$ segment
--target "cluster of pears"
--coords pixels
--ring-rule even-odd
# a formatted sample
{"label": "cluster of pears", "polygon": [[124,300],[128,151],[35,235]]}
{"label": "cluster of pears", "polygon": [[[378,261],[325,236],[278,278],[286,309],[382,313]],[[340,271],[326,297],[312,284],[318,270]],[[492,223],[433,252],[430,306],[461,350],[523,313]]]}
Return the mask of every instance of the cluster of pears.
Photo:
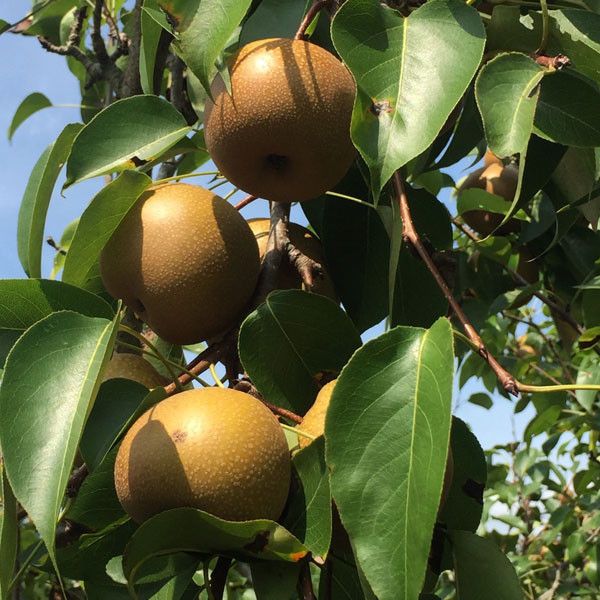
{"label": "cluster of pears", "polygon": [[[204,128],[207,147],[220,172],[232,183],[246,192],[278,203],[312,199],[330,189],[344,176],[356,154],[348,134],[356,84],[347,69],[334,55],[315,45],[301,40],[266,39],[243,46],[230,66],[230,93],[219,75],[212,84],[212,100],[207,101]],[[127,214],[104,247],[99,261],[103,284],[110,294],[123,300],[157,335],[172,343],[185,345],[215,338],[229,329],[249,306],[257,281],[269,231],[268,219],[246,221],[228,202],[202,187],[177,183],[150,187]],[[124,437],[115,462],[115,486],[122,506],[133,519],[140,522],[159,512],[182,506],[195,507],[228,520],[277,519],[285,506],[290,484],[291,463],[289,447],[278,421],[262,402],[247,394],[227,388],[205,388],[181,392],[155,405],[137,420]],[[126,376],[151,387],[165,384],[139,365],[123,364],[139,360],[151,367],[142,357],[125,358],[115,355],[108,367],[109,377]],[[319,242],[307,229],[291,224],[290,239],[305,255],[322,264],[323,258]],[[284,265],[279,274],[279,288],[301,288],[300,275]],[[332,282],[326,275],[312,290],[336,299]]]}

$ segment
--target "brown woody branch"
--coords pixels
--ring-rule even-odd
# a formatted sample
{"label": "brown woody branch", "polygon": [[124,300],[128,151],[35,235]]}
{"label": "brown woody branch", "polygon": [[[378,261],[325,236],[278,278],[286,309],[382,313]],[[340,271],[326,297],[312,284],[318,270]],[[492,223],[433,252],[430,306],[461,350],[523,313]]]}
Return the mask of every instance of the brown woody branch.
{"label": "brown woody branch", "polygon": [[110,60],[102,35],[101,31],[102,17],[104,4],[104,0],[95,0],[92,23],[92,31],[91,33],[92,47],[98,61],[102,64],[107,64]]}
{"label": "brown woody branch", "polygon": [[292,266],[296,269],[302,279],[303,282],[309,290],[315,285],[315,278],[323,278],[324,272],[322,265],[309,257],[303,253],[288,239],[285,247],[287,259]]}
{"label": "brown woody branch", "polygon": [[115,88],[118,92],[119,97],[125,98],[142,93],[139,65],[140,57],[141,33],[141,20],[142,0],[137,0],[131,14],[130,27],[131,34],[128,55],[129,53],[129,59],[121,80],[119,87]]}
{"label": "brown woody branch", "polygon": [[313,588],[311,576],[310,571],[310,564],[308,560],[307,560],[302,563],[300,570],[298,585],[300,596],[303,600],[316,600]]}
{"label": "brown woody branch", "polygon": [[331,0],[315,0],[307,12],[302,21],[294,37],[295,40],[301,40],[305,39],[306,31],[314,19],[321,10],[326,7],[331,3]]}
{"label": "brown woody branch", "polygon": [[248,394],[258,399],[277,416],[285,418],[292,422],[299,424],[303,421],[302,417],[286,409],[277,406],[270,403],[265,400],[248,378],[244,376],[233,388],[234,389]]}
{"label": "brown woody branch", "polygon": [[567,56],[563,54],[559,54],[554,56],[550,56],[542,54],[534,55],[534,59],[537,64],[546,68],[557,70],[560,70],[566,67],[571,65],[571,61]]}
{"label": "brown woody branch", "polygon": [[246,197],[239,202],[233,207],[238,211],[245,207],[257,199],[257,197],[253,195],[247,195]]}
{"label": "brown woody branch", "polygon": [[228,573],[232,560],[221,555],[217,560],[215,567],[212,572],[210,579],[210,582],[206,582],[210,589],[215,600],[222,600],[224,593]]}
{"label": "brown woody branch", "polygon": [[403,238],[406,242],[410,242],[425,264],[438,285],[463,328],[467,336],[477,348],[480,356],[486,361],[497,377],[504,390],[510,394],[517,395],[519,391],[517,381],[495,358],[488,350],[483,341],[456,300],[423,244],[418,233],[415,229],[402,178],[397,171],[392,178],[399,204],[403,227]]}
{"label": "brown woody branch", "polygon": [[184,117],[189,126],[193,124],[199,119],[192,106],[187,94],[184,73],[185,66],[182,60],[174,54],[170,54],[167,58],[166,63],[171,75],[171,83],[169,89],[169,100],[173,105]]}

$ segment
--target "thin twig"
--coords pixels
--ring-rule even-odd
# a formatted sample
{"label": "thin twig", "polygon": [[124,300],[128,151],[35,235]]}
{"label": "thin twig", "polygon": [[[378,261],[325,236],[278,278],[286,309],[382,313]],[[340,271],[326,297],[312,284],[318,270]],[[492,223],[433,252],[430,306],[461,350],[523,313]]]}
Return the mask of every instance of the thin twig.
{"label": "thin twig", "polygon": [[228,573],[232,560],[221,555],[217,560],[215,567],[212,572],[212,576],[210,578],[210,588],[215,599],[216,600],[222,600],[224,593]]}
{"label": "thin twig", "polygon": [[295,40],[301,40],[305,39],[306,31],[314,19],[321,10],[330,4],[330,0],[315,0],[307,12],[302,21],[294,37]]}
{"label": "thin twig", "polygon": [[571,62],[569,58],[563,54],[559,54],[555,56],[539,55],[535,55],[534,58],[535,62],[541,66],[551,69],[556,70],[560,70],[568,66],[570,66]]}
{"label": "thin twig", "polygon": [[516,380],[495,358],[488,350],[483,341],[454,297],[452,293],[423,244],[414,226],[403,182],[400,175],[397,171],[392,179],[399,203],[403,227],[403,239],[411,243],[425,264],[443,293],[468,337],[476,344],[479,354],[488,364],[495,374],[504,390],[513,395],[518,395],[518,389]]}
{"label": "thin twig", "polygon": [[257,197],[253,195],[247,195],[246,197],[239,202],[234,206],[238,211],[245,207],[257,199]]}
{"label": "thin twig", "polygon": [[310,564],[308,561],[304,561],[301,566],[299,578],[299,591],[301,595],[302,600],[316,600],[313,588],[311,576],[310,571]]}
{"label": "thin twig", "polygon": [[290,421],[298,424],[302,423],[303,419],[302,417],[290,411],[267,402],[257,390],[248,378],[244,377],[232,388],[234,389],[248,394],[258,399],[277,416],[282,417]]}
{"label": "thin twig", "polygon": [[321,264],[312,259],[299,250],[292,242],[288,240],[285,249],[288,260],[291,266],[295,268],[300,276],[303,282],[310,291],[314,287],[316,277],[321,280],[324,276],[324,270]]}

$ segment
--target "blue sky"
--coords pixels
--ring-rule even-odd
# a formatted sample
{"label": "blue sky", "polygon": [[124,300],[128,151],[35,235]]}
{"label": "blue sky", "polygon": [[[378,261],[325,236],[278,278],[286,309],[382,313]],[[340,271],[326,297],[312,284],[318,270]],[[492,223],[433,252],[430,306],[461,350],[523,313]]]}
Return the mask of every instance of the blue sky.
{"label": "blue sky", "polygon": [[[67,68],[65,58],[43,51],[35,38],[8,34],[0,35],[0,55],[3,59],[0,65],[0,105],[3,109],[0,113],[0,278],[24,277],[23,272],[18,260],[16,246],[16,228],[19,206],[31,170],[44,148],[55,139],[66,124],[80,121],[79,110],[71,108],[49,108],[38,113],[25,122],[16,133],[10,145],[5,135],[14,113],[22,99],[32,92],[42,92],[55,104],[76,104],[80,102],[78,84]],[[513,430],[519,435],[532,415],[530,409],[512,418],[513,402],[499,397],[490,411],[466,402],[470,395],[482,389],[480,382],[472,381],[459,393],[455,394],[458,407],[456,414],[468,422],[485,448],[514,439]],[[65,226],[80,214],[102,184],[101,179],[80,183],[68,189],[63,197],[58,193],[65,178],[62,174],[52,199],[47,219],[46,234],[59,239]],[[4,3],[0,10],[0,18],[13,23],[27,13],[31,3],[25,0],[13,0]],[[260,200],[243,211],[244,217],[268,216],[267,203]],[[54,251],[48,245],[44,249],[44,274],[50,273]],[[295,221],[304,222],[300,209],[294,208],[292,216]],[[369,336],[377,334],[383,330],[380,325],[369,332]],[[457,180],[462,174],[454,170],[453,175]]]}

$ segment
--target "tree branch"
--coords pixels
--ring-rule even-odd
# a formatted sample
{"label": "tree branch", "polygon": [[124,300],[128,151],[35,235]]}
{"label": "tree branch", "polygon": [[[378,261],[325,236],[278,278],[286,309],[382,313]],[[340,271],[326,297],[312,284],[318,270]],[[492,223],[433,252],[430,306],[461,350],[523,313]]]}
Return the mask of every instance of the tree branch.
{"label": "tree branch", "polygon": [[315,283],[315,278],[322,279],[324,276],[324,271],[322,265],[309,257],[303,253],[288,239],[285,248],[287,259],[292,267],[296,269],[304,283],[310,291]]}
{"label": "tree branch", "polygon": [[215,567],[212,572],[210,582],[206,582],[210,587],[215,600],[222,600],[224,593],[228,572],[232,561],[232,559],[221,556],[217,559]]}
{"label": "tree branch", "polygon": [[288,410],[272,404],[266,401],[247,377],[243,377],[237,384],[233,386],[233,389],[249,394],[258,399],[277,416],[282,417],[297,424],[302,423],[303,419],[302,417]]}
{"label": "tree branch", "polygon": [[478,353],[488,364],[495,374],[504,390],[513,395],[518,395],[517,381],[495,358],[487,349],[483,341],[454,297],[451,291],[424,246],[414,226],[403,182],[400,175],[397,171],[392,178],[399,204],[403,227],[403,236],[404,240],[411,243],[427,267],[446,298],[468,337],[478,349]]}
{"label": "tree branch", "polygon": [[91,33],[92,47],[98,61],[103,65],[109,64],[110,60],[101,32],[102,16],[104,4],[104,0],[95,0],[92,23],[92,31]]}
{"label": "tree branch", "polygon": [[294,37],[295,40],[301,40],[305,39],[306,31],[314,19],[321,10],[326,7],[330,4],[330,0],[315,0],[307,12],[302,21]]}
{"label": "tree branch", "polygon": [[129,57],[125,70],[123,74],[119,92],[120,97],[124,98],[143,93],[142,92],[139,68],[141,35],[141,20],[142,0],[137,0],[131,14],[131,35],[129,49]]}
{"label": "tree branch", "polygon": [[181,59],[174,54],[170,54],[167,58],[166,63],[171,75],[171,83],[169,89],[170,94],[169,99],[172,104],[184,117],[189,126],[193,124],[199,119],[191,104],[187,95],[184,74],[185,65]]}
{"label": "tree branch", "polygon": [[300,571],[299,579],[298,584],[300,596],[303,600],[316,600],[312,584],[309,560],[303,562]]}
{"label": "tree branch", "polygon": [[247,195],[246,197],[239,202],[234,206],[238,211],[245,207],[257,199],[257,197],[252,195]]}

